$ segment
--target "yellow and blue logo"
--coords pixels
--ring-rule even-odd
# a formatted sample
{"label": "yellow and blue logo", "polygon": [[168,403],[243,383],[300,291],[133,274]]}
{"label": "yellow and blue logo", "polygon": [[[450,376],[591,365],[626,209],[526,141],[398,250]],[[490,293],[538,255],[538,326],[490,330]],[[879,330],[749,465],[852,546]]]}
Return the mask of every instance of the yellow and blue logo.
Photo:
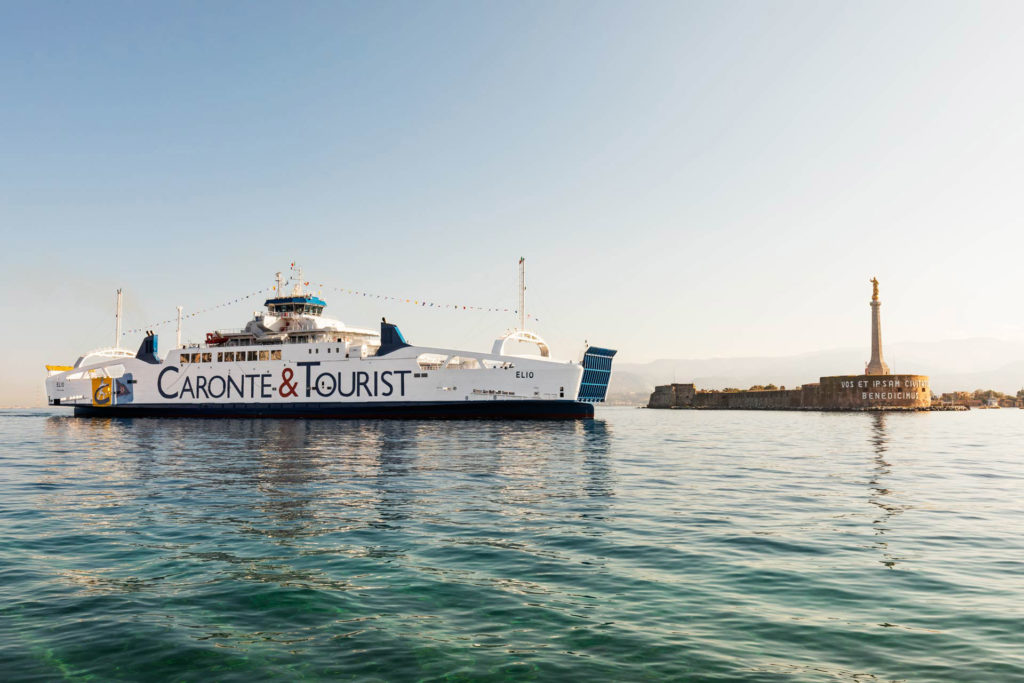
{"label": "yellow and blue logo", "polygon": [[92,378],[92,402],[93,406],[110,406],[112,403],[112,388],[113,378]]}

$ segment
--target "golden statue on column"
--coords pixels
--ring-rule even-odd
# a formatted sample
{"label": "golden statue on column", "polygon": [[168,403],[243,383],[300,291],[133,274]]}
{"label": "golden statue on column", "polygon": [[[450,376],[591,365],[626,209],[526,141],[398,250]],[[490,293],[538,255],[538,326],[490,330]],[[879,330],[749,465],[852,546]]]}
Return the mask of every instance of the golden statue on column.
{"label": "golden statue on column", "polygon": [[871,345],[871,358],[866,369],[866,375],[887,375],[891,374],[888,366],[883,359],[882,349],[880,315],[879,284],[877,278],[873,277],[870,281],[873,286],[873,293],[871,302],[872,316]]}

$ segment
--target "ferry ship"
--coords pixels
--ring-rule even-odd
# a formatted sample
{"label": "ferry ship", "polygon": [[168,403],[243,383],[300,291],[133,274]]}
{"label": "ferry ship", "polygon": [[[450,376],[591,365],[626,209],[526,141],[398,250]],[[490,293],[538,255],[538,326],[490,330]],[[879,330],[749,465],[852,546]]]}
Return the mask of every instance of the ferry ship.
{"label": "ferry ship", "polygon": [[[378,330],[350,326],[323,314],[327,302],[305,290],[301,279],[285,297],[280,272],[276,292],[241,330],[216,330],[207,334],[205,343],[181,346],[181,309],[179,307],[177,347],[161,356],[157,333],[147,332],[136,353],[116,347],[86,353],[71,366],[47,366],[46,391],[50,406],[72,407],[76,416],[304,417],[308,418],[592,418],[595,404],[605,400],[615,350],[587,346],[578,360],[558,360],[550,356],[549,346],[539,335],[526,329],[524,265],[520,260],[519,325],[496,339],[489,353],[416,345],[409,342],[397,326],[382,319]],[[120,340],[120,293],[119,289],[116,339]],[[515,353],[524,343],[537,353]]]}

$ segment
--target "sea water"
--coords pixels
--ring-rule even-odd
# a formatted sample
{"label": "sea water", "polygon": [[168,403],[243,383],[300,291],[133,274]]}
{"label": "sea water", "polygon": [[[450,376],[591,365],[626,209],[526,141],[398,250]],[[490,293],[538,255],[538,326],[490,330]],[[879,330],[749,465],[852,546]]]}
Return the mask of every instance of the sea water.
{"label": "sea water", "polygon": [[910,414],[672,411],[600,407],[593,421],[542,422],[129,419],[75,419],[63,411],[0,411],[0,678],[7,680],[630,680],[910,680],[1007,681],[1024,677],[1024,410]]}

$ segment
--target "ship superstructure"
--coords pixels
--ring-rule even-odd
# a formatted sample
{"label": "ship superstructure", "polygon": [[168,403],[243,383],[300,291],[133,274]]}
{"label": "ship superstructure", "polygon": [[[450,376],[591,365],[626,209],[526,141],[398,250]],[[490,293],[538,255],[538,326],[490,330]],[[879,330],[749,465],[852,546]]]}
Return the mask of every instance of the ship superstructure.
{"label": "ship superstructure", "polygon": [[[615,350],[587,347],[579,360],[552,359],[549,347],[539,335],[525,329],[523,265],[520,261],[520,325],[498,338],[488,353],[410,344],[397,326],[382,319],[378,330],[350,326],[323,314],[327,302],[306,290],[301,278],[285,296],[280,272],[275,293],[242,329],[208,332],[205,344],[181,346],[160,355],[156,333],[147,333],[135,355],[115,347],[83,356],[72,366],[47,366],[46,392],[51,406],[72,406],[76,415],[175,416],[361,417],[442,417],[585,418],[593,416],[593,404],[605,400]],[[536,346],[536,354],[512,354],[509,349],[524,342]]]}

